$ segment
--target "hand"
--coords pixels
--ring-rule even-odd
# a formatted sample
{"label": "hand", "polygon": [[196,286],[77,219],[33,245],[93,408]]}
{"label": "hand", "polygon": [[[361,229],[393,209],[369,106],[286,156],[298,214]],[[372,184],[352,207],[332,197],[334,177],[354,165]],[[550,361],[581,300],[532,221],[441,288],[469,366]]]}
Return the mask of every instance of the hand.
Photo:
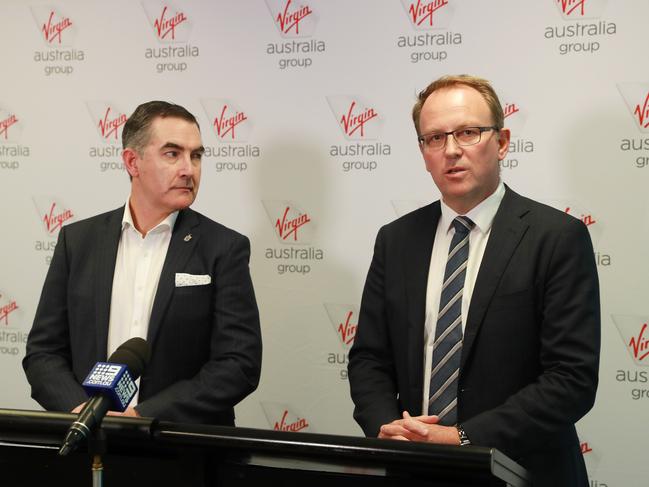
{"label": "hand", "polygon": [[[128,407],[124,412],[110,411],[109,410],[106,415],[113,416],[140,417],[140,414],[132,407]],[[85,406],[86,402],[84,402],[74,408],[70,413],[78,414],[82,409]]]}
{"label": "hand", "polygon": [[135,417],[140,417],[140,414],[132,407],[128,407],[124,412],[110,411],[107,412],[107,415],[112,416]]}
{"label": "hand", "polygon": [[71,413],[77,414],[80,413],[80,412],[85,405],[86,403],[85,401],[77,406],[72,410],[71,409]]}
{"label": "hand", "polygon": [[425,415],[413,417],[406,411],[403,411],[403,418],[382,426],[379,433],[379,438],[410,441],[419,441],[440,444],[459,445],[459,436],[455,427],[449,426],[442,426],[437,424],[439,418],[433,415],[431,416]]}

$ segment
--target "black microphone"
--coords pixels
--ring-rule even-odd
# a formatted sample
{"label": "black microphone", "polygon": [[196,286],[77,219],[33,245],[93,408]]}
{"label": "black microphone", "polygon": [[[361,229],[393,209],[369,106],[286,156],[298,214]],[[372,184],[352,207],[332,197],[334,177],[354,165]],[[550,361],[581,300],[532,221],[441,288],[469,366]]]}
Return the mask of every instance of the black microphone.
{"label": "black microphone", "polygon": [[97,362],[83,383],[84,388],[90,397],[79,414],[77,419],[69,428],[62,446],[59,451],[59,455],[64,456],[74,450],[101,422],[108,410],[124,411],[137,391],[135,381],[141,374],[150,359],[150,348],[147,342],[139,336],[128,340],[116,349],[107,362]]}

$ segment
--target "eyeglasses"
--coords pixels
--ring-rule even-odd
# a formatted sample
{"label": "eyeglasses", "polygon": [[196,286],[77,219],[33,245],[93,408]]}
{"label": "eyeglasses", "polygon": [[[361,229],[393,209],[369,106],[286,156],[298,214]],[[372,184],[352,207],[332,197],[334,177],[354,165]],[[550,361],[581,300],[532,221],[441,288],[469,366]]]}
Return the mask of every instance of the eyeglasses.
{"label": "eyeglasses", "polygon": [[418,140],[423,149],[432,151],[439,150],[445,147],[449,135],[452,135],[458,146],[469,146],[477,144],[481,141],[481,137],[482,133],[490,130],[499,131],[500,129],[494,125],[487,127],[465,127],[454,131],[446,132],[436,132],[419,136]]}

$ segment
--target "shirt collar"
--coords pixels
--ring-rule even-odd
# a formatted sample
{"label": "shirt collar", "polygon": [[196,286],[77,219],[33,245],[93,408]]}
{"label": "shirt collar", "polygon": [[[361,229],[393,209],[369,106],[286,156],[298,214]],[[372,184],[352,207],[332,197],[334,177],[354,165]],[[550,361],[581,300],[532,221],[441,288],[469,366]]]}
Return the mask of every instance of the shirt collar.
{"label": "shirt collar", "polygon": [[[171,213],[147,233],[157,233],[165,231],[172,231],[173,229],[179,212],[178,210]],[[130,227],[139,234],[140,233],[135,227],[130,209],[130,197],[126,203],[122,221],[122,231],[126,228]]]}
{"label": "shirt collar", "polygon": [[458,214],[441,200],[441,214],[440,223],[444,229],[448,232],[454,219],[458,216],[465,216],[471,219],[475,224],[475,228],[479,230],[481,233],[485,234],[490,230],[497,211],[505,193],[504,183],[500,180],[496,190],[488,197],[464,215]]}

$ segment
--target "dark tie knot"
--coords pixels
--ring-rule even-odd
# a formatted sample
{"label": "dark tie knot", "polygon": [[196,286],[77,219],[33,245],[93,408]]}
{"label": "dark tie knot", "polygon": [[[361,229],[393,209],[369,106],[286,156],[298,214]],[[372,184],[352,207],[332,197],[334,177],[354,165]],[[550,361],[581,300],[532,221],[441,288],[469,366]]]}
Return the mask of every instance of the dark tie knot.
{"label": "dark tie knot", "polygon": [[474,228],[475,224],[472,220],[465,216],[459,216],[454,219],[452,223],[454,227],[456,233],[467,234]]}

